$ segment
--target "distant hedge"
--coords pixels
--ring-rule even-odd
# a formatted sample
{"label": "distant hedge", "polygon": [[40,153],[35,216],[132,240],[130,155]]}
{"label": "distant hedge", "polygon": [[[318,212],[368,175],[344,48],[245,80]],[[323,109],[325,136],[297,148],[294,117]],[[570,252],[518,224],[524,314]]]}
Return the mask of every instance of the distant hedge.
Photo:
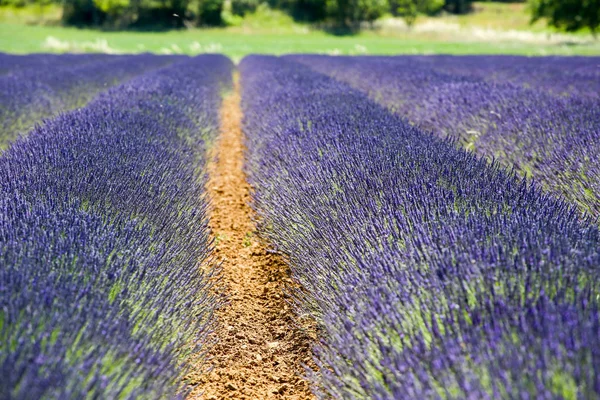
{"label": "distant hedge", "polygon": [[48,4],[55,2],[63,5],[63,23],[72,26],[91,26],[118,29],[132,28],[147,29],[169,29],[187,26],[215,26],[226,25],[231,15],[241,17],[256,10],[260,4],[265,3],[271,8],[286,11],[297,21],[325,23],[329,26],[336,26],[357,29],[362,22],[371,22],[388,13],[409,19],[417,14],[435,14],[443,9],[455,13],[467,13],[471,8],[471,0],[232,0],[227,2],[222,0],[1,0],[0,6],[24,6],[30,4]]}
{"label": "distant hedge", "polygon": [[[68,25],[83,26],[99,26],[111,28],[140,28],[145,29],[168,28],[177,28],[185,26],[216,26],[225,25],[226,15],[243,16],[256,10],[261,3],[266,3],[272,8],[286,11],[297,20],[309,22],[325,22],[332,26],[338,26],[356,29],[360,27],[362,22],[372,22],[387,13],[405,18],[409,26],[419,14],[433,15],[443,11],[456,14],[464,14],[472,11],[472,0],[232,0],[227,2],[223,0],[0,0],[0,6],[23,6],[29,4],[47,4],[60,1],[63,8],[63,22]],[[568,31],[573,31],[588,27],[594,35],[600,25],[600,0],[493,0],[497,2],[528,2],[532,20],[547,19],[550,25]]]}

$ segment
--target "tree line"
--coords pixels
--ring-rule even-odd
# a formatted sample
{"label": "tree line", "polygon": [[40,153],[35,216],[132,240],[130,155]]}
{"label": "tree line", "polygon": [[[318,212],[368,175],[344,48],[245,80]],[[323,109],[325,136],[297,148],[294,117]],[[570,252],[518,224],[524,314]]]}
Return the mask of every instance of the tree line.
{"label": "tree line", "polygon": [[[119,28],[174,28],[186,26],[223,26],[257,9],[260,4],[267,3],[270,8],[284,10],[299,21],[318,23],[333,27],[352,29],[358,29],[363,22],[372,22],[387,13],[404,18],[408,25],[412,25],[419,14],[433,15],[443,12],[458,14],[468,13],[472,7],[471,0],[0,0],[0,5],[24,5],[28,3],[45,4],[56,2],[63,5],[63,22],[68,25]],[[494,0],[504,2],[518,2],[527,1],[533,22],[539,19],[547,19],[550,25],[568,31],[574,31],[587,27],[594,35],[600,23],[600,0]]]}
{"label": "tree line", "polygon": [[[63,6],[63,19],[66,24],[82,26],[86,25],[112,27],[151,27],[156,24],[166,27],[180,27],[190,24],[197,26],[226,26],[229,21],[255,11],[260,4],[266,3],[269,7],[287,12],[297,21],[329,24],[329,26],[356,29],[364,22],[372,22],[387,13],[405,18],[409,24],[420,14],[435,15],[443,10],[458,14],[470,12],[472,0],[255,0],[59,0]],[[52,0],[0,0],[5,1],[54,1]]]}

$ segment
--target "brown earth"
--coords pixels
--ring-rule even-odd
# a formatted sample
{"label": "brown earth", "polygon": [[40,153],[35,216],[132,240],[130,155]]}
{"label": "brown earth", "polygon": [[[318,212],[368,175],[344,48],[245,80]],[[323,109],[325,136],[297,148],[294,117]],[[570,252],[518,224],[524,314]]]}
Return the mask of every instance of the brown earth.
{"label": "brown earth", "polygon": [[304,371],[302,364],[311,365],[310,345],[313,340],[310,327],[300,328],[283,292],[284,288],[294,284],[289,277],[289,269],[279,256],[266,252],[267,246],[255,235],[254,214],[248,203],[250,199],[250,187],[243,172],[244,150],[242,133],[239,85],[236,78],[235,90],[224,99],[221,114],[221,135],[214,148],[213,160],[209,165],[209,180],[206,187],[212,202],[209,214],[209,223],[216,240],[216,255],[221,260],[222,278],[230,302],[217,311],[218,326],[215,333],[219,341],[208,354],[209,362],[215,369],[204,375],[200,367],[197,373],[188,376],[187,381],[194,386],[190,399],[314,399],[307,382],[302,378]]}

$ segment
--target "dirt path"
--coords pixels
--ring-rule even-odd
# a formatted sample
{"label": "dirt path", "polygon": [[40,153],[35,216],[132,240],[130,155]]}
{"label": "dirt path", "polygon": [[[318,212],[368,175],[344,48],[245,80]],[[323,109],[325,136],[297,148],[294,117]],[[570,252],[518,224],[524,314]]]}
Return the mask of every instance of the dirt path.
{"label": "dirt path", "polygon": [[216,249],[218,258],[222,260],[223,276],[231,302],[216,313],[219,324],[216,334],[219,341],[209,354],[214,370],[206,375],[201,375],[194,381],[197,385],[191,395],[190,399],[313,399],[306,381],[301,378],[303,371],[300,363],[310,363],[310,339],[308,335],[295,327],[292,311],[285,301],[282,290],[290,282],[288,269],[280,257],[267,253],[265,245],[254,235],[253,212],[249,206],[249,186],[242,168],[244,155],[239,85],[236,78],[235,90],[224,99],[221,115],[221,136],[215,147],[214,161],[209,166],[209,179],[207,189],[211,197],[210,226],[217,240]]}

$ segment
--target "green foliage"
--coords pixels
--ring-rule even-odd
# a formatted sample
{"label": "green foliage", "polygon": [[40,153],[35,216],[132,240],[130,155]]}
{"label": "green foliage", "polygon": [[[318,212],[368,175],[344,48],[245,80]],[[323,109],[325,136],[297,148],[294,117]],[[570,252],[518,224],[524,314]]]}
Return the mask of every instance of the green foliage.
{"label": "green foliage", "polygon": [[530,0],[530,7],[532,14],[532,23],[542,18],[548,18],[549,25],[568,31],[575,31],[584,28],[589,28],[592,33],[595,34],[600,24],[600,0]]}
{"label": "green foliage", "polygon": [[64,0],[63,5],[63,22],[68,25],[73,25],[77,26],[86,25],[92,25],[99,26],[105,21],[106,14],[103,12],[95,5],[93,0]]}
{"label": "green foliage", "polygon": [[408,26],[412,26],[416,20],[418,14],[423,14],[430,15],[437,14],[445,5],[445,0],[390,0],[390,5],[392,14],[398,16],[403,17]]}
{"label": "green foliage", "polygon": [[0,6],[8,6],[19,7],[23,7],[28,3],[24,0],[0,0]]}
{"label": "green foliage", "polygon": [[296,0],[292,9],[292,15],[299,20],[310,21],[315,21],[322,20],[326,18],[326,2],[321,0]]}
{"label": "green foliage", "polygon": [[327,16],[337,22],[339,26],[350,27],[357,28],[361,22],[372,22],[384,14],[389,8],[387,0],[326,0],[326,10]]}
{"label": "green foliage", "polygon": [[445,0],[445,4],[444,9],[450,13],[459,14],[466,14],[472,10],[472,0]]}
{"label": "green foliage", "polygon": [[416,1],[412,0],[395,0],[392,10],[393,14],[403,17],[408,26],[412,26],[416,20],[418,13]]}
{"label": "green foliage", "polygon": [[222,17],[223,5],[223,0],[200,0],[198,10],[198,23],[201,25],[217,26],[222,25],[223,22]]}
{"label": "green foliage", "polygon": [[96,7],[103,12],[108,14],[117,13],[123,10],[129,6],[129,0],[94,0],[93,2]]}
{"label": "green foliage", "polygon": [[259,0],[231,0],[231,10],[234,15],[243,16],[247,14],[255,11],[259,5]]}
{"label": "green foliage", "polygon": [[130,6],[130,0],[93,0],[93,6],[103,14],[109,20],[114,22],[114,25],[119,25],[124,24],[126,25],[130,23],[130,14],[125,12]]}
{"label": "green foliage", "polygon": [[312,22],[325,20],[327,16],[326,8],[326,1],[322,0],[268,0],[268,3],[271,8],[282,10],[288,13],[297,21],[305,21]]}
{"label": "green foliage", "polygon": [[222,0],[90,0],[63,0],[63,21],[66,25],[85,26],[99,26],[109,28],[126,28],[130,27],[143,28],[175,28],[182,27],[184,19],[200,24],[211,25],[219,25],[221,12]]}
{"label": "green foliage", "polygon": [[445,0],[422,0],[418,2],[419,6],[418,11],[424,14],[433,15],[439,13],[445,5]]}
{"label": "green foliage", "polygon": [[0,0],[0,7],[9,7],[22,8],[28,6],[45,6],[51,4],[57,0]]}

